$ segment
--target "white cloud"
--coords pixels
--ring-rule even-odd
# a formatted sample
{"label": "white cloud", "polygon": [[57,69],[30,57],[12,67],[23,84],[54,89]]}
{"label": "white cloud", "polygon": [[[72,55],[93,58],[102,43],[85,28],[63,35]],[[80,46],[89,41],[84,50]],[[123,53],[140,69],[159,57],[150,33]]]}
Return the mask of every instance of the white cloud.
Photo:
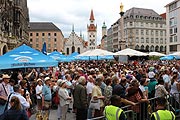
{"label": "white cloud", "polygon": [[79,35],[81,30],[87,41],[87,24],[89,24],[89,22],[90,12],[92,8],[94,12],[95,22],[98,27],[98,43],[100,42],[101,36],[101,28],[104,20],[108,28],[120,17],[119,12],[119,7],[121,2],[123,3],[125,11],[133,7],[145,8],[152,9],[158,13],[160,14],[165,12],[165,10],[164,6],[172,1],[173,0],[160,0],[162,1],[156,0],[28,0],[28,4],[30,15],[30,21],[33,22],[47,21],[52,22],[59,27],[62,31],[65,37],[68,37],[70,33],[72,31],[72,27],[73,23],[75,27],[75,32]]}

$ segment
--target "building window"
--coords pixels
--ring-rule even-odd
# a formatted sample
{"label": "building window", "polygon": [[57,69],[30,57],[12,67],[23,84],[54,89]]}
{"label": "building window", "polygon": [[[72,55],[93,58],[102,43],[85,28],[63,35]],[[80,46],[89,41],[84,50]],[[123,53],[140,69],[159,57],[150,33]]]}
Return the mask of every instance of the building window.
{"label": "building window", "polygon": [[48,44],[48,48],[52,47],[51,46],[51,44]]}
{"label": "building window", "polygon": [[140,38],[136,37],[136,43],[139,43],[139,39]]}
{"label": "building window", "polygon": [[174,36],[174,42],[177,42],[177,36]]}
{"label": "building window", "polygon": [[141,30],[141,35],[144,35],[144,30]]}
{"label": "building window", "polygon": [[154,35],[154,33],[152,29],[151,31],[151,35]]}
{"label": "building window", "polygon": [[39,36],[39,33],[36,33],[36,36]]}
{"label": "building window", "polygon": [[57,44],[54,44],[55,49],[57,46]]}
{"label": "building window", "polygon": [[69,55],[69,49],[68,47],[66,51],[67,55]]}
{"label": "building window", "polygon": [[133,26],[133,24],[134,23],[130,22],[130,26]]}
{"label": "building window", "polygon": [[177,33],[177,28],[178,27],[174,28],[174,33]]}
{"label": "building window", "polygon": [[30,33],[30,36],[33,36],[33,33]]}
{"label": "building window", "polygon": [[57,40],[58,39],[54,38],[54,42],[57,42]]}
{"label": "building window", "polygon": [[56,32],[55,34],[54,32],[54,36],[57,36]]}
{"label": "building window", "polygon": [[170,52],[178,51],[177,50],[177,45],[170,45]]}
{"label": "building window", "polygon": [[48,36],[51,36],[51,33],[48,33]]}
{"label": "building window", "polygon": [[149,43],[149,38],[146,38],[146,43]]}
{"label": "building window", "polygon": [[77,50],[78,52],[80,55],[80,48],[79,46]]}
{"label": "building window", "polygon": [[30,39],[30,42],[32,42],[32,39]]}
{"label": "building window", "polygon": [[156,39],[156,43],[159,43],[159,41],[157,37]]}
{"label": "building window", "polygon": [[149,35],[149,30],[146,30],[146,35]]}
{"label": "building window", "polygon": [[154,38],[151,38],[151,43],[154,43]]}
{"label": "building window", "polygon": [[173,34],[173,29],[168,30],[170,31],[170,34]]}
{"label": "building window", "polygon": [[139,31],[140,30],[136,29],[136,35],[139,35]]}
{"label": "building window", "polygon": [[71,53],[75,52],[75,46],[72,46],[72,52]]}
{"label": "building window", "polygon": [[163,31],[160,31],[160,36],[163,36]]}
{"label": "building window", "polygon": [[42,36],[45,36],[45,33],[42,33]]}
{"label": "building window", "polygon": [[163,44],[163,38],[160,38],[160,43]]}
{"label": "building window", "polygon": [[141,40],[141,43],[144,43],[144,38],[142,36]]}
{"label": "building window", "polygon": [[170,39],[170,42],[173,42],[173,37],[171,35]]}
{"label": "building window", "polygon": [[51,51],[51,49],[47,49],[47,52],[50,53]]}
{"label": "building window", "polygon": [[143,21],[142,23],[141,21],[141,27],[145,26],[144,25]]}
{"label": "building window", "polygon": [[156,29],[156,36],[158,36],[158,31]]}

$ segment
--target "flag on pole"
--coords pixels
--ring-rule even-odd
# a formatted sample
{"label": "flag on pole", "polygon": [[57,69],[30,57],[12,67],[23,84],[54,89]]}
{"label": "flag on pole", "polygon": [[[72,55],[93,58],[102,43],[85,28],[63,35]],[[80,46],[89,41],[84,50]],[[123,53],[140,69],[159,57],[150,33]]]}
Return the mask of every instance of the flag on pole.
{"label": "flag on pole", "polygon": [[43,43],[42,52],[43,54],[47,55],[46,44],[46,42]]}

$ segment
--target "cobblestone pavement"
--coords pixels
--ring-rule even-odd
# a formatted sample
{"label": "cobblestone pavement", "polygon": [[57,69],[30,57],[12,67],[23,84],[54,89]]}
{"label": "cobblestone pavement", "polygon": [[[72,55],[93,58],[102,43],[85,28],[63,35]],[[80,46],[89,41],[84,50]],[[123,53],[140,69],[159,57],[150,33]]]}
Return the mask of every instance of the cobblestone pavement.
{"label": "cobblestone pavement", "polygon": [[[57,117],[57,110],[52,110],[51,109],[50,114],[49,120],[58,120]],[[67,113],[67,118],[65,119],[70,120],[75,120],[75,114],[73,113]],[[30,118],[29,120],[36,120],[35,115],[34,113]]]}

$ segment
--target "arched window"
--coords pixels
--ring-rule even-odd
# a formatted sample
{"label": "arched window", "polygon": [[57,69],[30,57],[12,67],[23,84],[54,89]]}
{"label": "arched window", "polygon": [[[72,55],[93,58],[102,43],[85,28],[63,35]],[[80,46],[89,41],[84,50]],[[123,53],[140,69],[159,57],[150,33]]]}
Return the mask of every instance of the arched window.
{"label": "arched window", "polygon": [[67,52],[66,50],[67,55],[69,55],[69,48],[67,48]]}
{"label": "arched window", "polygon": [[154,47],[153,44],[150,48],[150,51],[153,52],[154,51]]}
{"label": "arched window", "polygon": [[141,48],[141,50],[144,50],[144,45],[142,45]]}
{"label": "arched window", "polygon": [[138,50],[139,49],[139,45],[136,45],[135,49]]}
{"label": "arched window", "polygon": [[163,52],[163,46],[160,46],[160,52]]}
{"label": "arched window", "polygon": [[80,55],[80,48],[79,46],[77,50],[78,52]]}
{"label": "arched window", "polygon": [[155,49],[156,52],[160,51],[159,50],[159,46],[156,46]]}
{"label": "arched window", "polygon": [[72,46],[72,53],[75,52],[75,48],[76,47]]}
{"label": "arched window", "polygon": [[149,46],[147,45],[145,50],[148,51],[149,51]]}

